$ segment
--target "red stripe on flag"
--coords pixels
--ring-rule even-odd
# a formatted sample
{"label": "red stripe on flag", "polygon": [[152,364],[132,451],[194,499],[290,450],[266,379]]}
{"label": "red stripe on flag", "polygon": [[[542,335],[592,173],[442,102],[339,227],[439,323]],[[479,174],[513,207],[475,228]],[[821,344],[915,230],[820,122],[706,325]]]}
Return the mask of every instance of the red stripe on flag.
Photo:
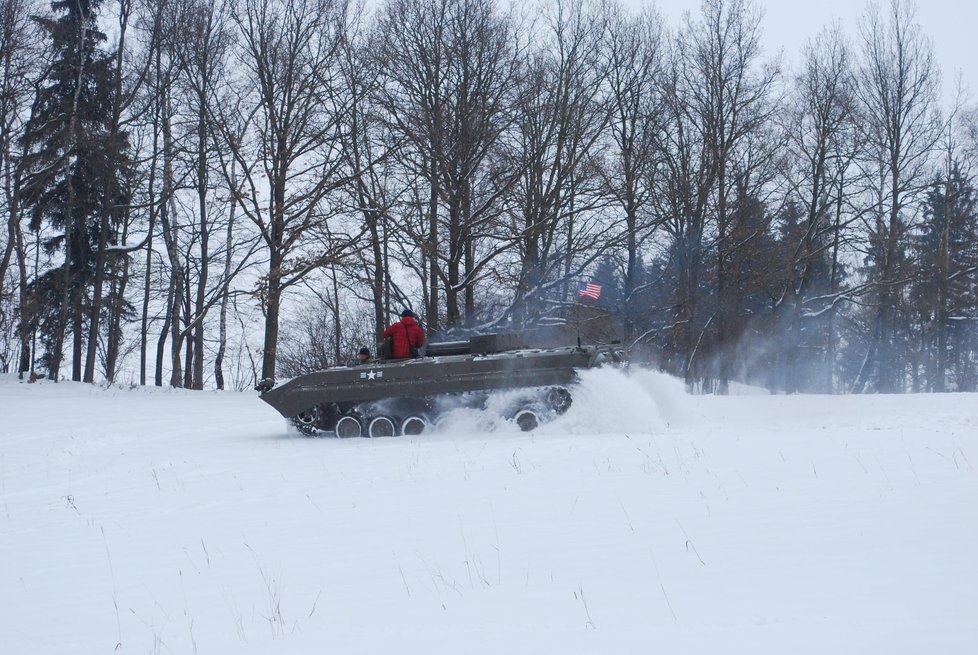
{"label": "red stripe on flag", "polygon": [[600,296],[602,288],[599,284],[587,282],[589,283],[581,283],[579,290],[579,297],[587,297],[597,301]]}

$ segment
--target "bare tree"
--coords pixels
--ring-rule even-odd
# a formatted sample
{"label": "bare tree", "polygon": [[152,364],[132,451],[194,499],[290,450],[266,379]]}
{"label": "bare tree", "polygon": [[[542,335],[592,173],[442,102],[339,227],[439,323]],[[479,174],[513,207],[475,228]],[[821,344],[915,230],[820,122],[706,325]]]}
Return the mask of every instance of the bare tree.
{"label": "bare tree", "polygon": [[[157,254],[154,246],[158,225],[158,219],[162,205],[157,182],[160,172],[161,146],[165,101],[174,77],[174,65],[170,57],[164,57],[164,20],[170,4],[163,1],[151,17],[145,14],[137,24],[140,33],[144,35],[143,48],[150,66],[144,89],[144,114],[149,133],[149,151],[144,166],[144,184],[139,195],[146,207],[148,224],[145,242],[146,255],[143,273],[143,293],[141,307],[139,357],[139,383],[145,386],[147,379],[147,356],[149,336],[150,311],[153,287],[154,260]],[[156,385],[162,385],[162,349],[160,349],[156,370]],[[163,329],[161,341],[165,338],[167,330]],[[169,304],[164,310],[169,317]]]}
{"label": "bare tree", "polygon": [[[5,323],[19,320],[19,354],[17,370],[20,376],[32,368],[32,356],[29,326],[32,322],[26,247],[22,226],[23,220],[20,197],[24,173],[19,145],[28,115],[32,81],[39,73],[36,54],[32,46],[40,37],[29,14],[37,8],[28,0],[0,0],[0,175],[2,179],[4,208],[7,214],[6,237],[0,256],[0,319]],[[10,262],[15,260],[17,269],[16,286],[10,287],[17,290],[17,313],[13,312],[13,297],[5,298]]]}
{"label": "bare tree", "polygon": [[392,133],[401,146],[399,159],[411,177],[423,181],[427,189],[417,191],[418,202],[424,202],[424,238],[420,244],[426,270],[423,275],[427,328],[433,331],[439,328],[439,303],[441,274],[436,250],[440,241],[439,222],[439,203],[441,184],[440,159],[447,126],[446,113],[450,61],[449,50],[451,0],[390,0],[381,10],[374,39],[384,81],[378,88],[377,102],[382,107]]}
{"label": "bare tree", "polygon": [[[494,4],[475,0],[465,0],[454,4],[449,19],[451,39],[449,43],[449,92],[447,96],[445,137],[438,155],[442,180],[440,187],[447,210],[446,233],[447,248],[438,254],[445,262],[439,267],[446,294],[446,320],[448,327],[462,323],[462,305],[466,322],[471,324],[475,316],[475,284],[478,276],[500,250],[497,245],[512,241],[498,229],[499,201],[517,179],[515,172],[507,176],[496,170],[488,173],[492,153],[512,119],[511,104],[518,79],[520,51],[513,37],[515,27],[509,19],[500,15]],[[486,248],[480,250],[480,241],[486,241]]]}
{"label": "bare tree", "polygon": [[240,57],[245,71],[243,112],[258,117],[254,127],[240,144],[235,138],[237,132],[227,119],[221,119],[222,138],[230,157],[222,157],[222,172],[230,180],[230,158],[236,162],[244,189],[235,206],[257,227],[268,257],[268,272],[262,281],[260,291],[265,311],[264,344],[262,356],[262,378],[274,378],[282,293],[313,271],[332,261],[355,236],[341,236],[328,248],[309,253],[306,236],[316,226],[330,219],[330,209],[324,202],[331,193],[349,182],[350,176],[340,151],[341,141],[337,135],[350,101],[339,66],[349,5],[337,0],[265,0],[239,3],[233,16],[242,38]]}
{"label": "bare tree", "polygon": [[658,146],[663,123],[661,86],[664,67],[664,41],[661,16],[649,9],[634,17],[627,16],[619,5],[613,5],[609,29],[609,83],[611,90],[613,111],[609,126],[615,149],[612,165],[608,171],[606,182],[612,195],[622,211],[625,228],[626,259],[622,290],[625,340],[630,343],[634,337],[635,328],[631,306],[636,289],[640,246],[650,236],[658,221],[650,206],[659,165]]}
{"label": "bare tree", "polygon": [[[387,4],[374,37],[383,79],[375,96],[396,147],[392,150],[405,185],[414,187],[404,196],[397,231],[407,236],[406,250],[421,245],[422,266],[414,266],[423,282],[428,329],[439,329],[443,294],[445,325],[449,328],[474,321],[476,285],[496,257],[512,243],[511,235],[500,234],[500,199],[516,181],[515,171],[503,171],[493,165],[493,153],[512,118],[511,106],[518,77],[520,53],[512,18],[502,14],[496,2],[425,0],[395,0]],[[424,220],[417,220],[422,202]]]}
{"label": "bare tree", "polygon": [[[382,74],[381,49],[374,47],[370,34],[361,30],[361,24],[357,22],[348,28],[342,51],[342,70],[350,96],[349,110],[345,117],[345,127],[339,133],[344,142],[341,151],[347,160],[347,166],[351,173],[351,180],[346,190],[353,205],[362,217],[368,243],[357,251],[357,271],[351,271],[351,275],[361,283],[354,294],[371,302],[373,310],[373,337],[379,341],[391,311],[390,296],[391,282],[389,256],[391,213],[403,181],[398,179],[392,151],[398,149],[386,128],[390,123],[377,101]],[[364,284],[370,290],[367,295],[360,290]],[[362,14],[362,7],[357,7],[353,13]]]}
{"label": "bare tree", "polygon": [[[806,380],[809,387],[832,392],[832,362],[834,347],[833,321],[838,301],[838,260],[843,228],[842,207],[848,193],[854,193],[852,164],[859,151],[856,129],[853,63],[849,47],[839,25],[824,30],[804,47],[803,69],[794,82],[791,112],[787,114],[785,130],[789,155],[797,165],[792,174],[789,202],[798,208],[798,223],[784,225],[786,245],[790,249],[785,258],[785,284],[774,304],[777,309],[788,313],[786,347],[795,353],[803,345],[813,349],[821,345],[825,358],[818,364],[813,356],[801,358],[787,352],[782,367],[786,390],[793,391]],[[817,343],[804,335],[818,332]],[[803,368],[815,366],[813,370],[803,373]]]}
{"label": "bare tree", "polygon": [[554,318],[554,309],[565,306],[570,278],[596,259],[603,250],[616,244],[615,235],[599,214],[607,202],[599,174],[605,135],[611,116],[611,98],[608,92],[607,17],[574,0],[554,3],[547,14],[546,29],[530,56],[521,84],[507,164],[521,176],[510,199],[511,230],[518,238],[518,267],[515,273],[515,298],[508,313],[516,326],[536,326],[543,317]]}
{"label": "bare tree", "polygon": [[[208,300],[210,289],[213,248],[211,232],[220,227],[211,215],[215,190],[210,174],[216,159],[214,152],[216,137],[211,116],[216,113],[215,106],[221,100],[222,82],[229,73],[227,66],[233,44],[230,9],[227,3],[202,2],[198,0],[184,0],[175,3],[172,29],[174,34],[174,55],[179,63],[178,87],[187,122],[186,147],[187,178],[195,194],[194,210],[196,214],[192,229],[195,277],[187,280],[187,292],[192,294],[192,317],[188,343],[188,358],[192,363],[188,372],[190,389],[202,389],[204,384],[205,317],[209,308]],[[230,251],[232,242],[228,241],[224,246]],[[219,206],[217,215],[225,214]]]}
{"label": "bare tree", "polygon": [[940,131],[934,112],[939,88],[939,75],[935,64],[932,44],[915,21],[915,7],[907,0],[890,0],[884,14],[877,5],[871,4],[861,24],[862,60],[858,75],[857,92],[860,105],[860,119],[872,159],[864,163],[878,181],[874,217],[867,225],[869,234],[869,256],[873,262],[872,274],[876,285],[876,306],[867,353],[853,387],[857,393],[864,390],[871,376],[875,373],[877,391],[892,392],[901,389],[901,358],[898,352],[894,308],[904,286],[901,249],[912,223],[904,210],[919,197]]}
{"label": "bare tree", "polygon": [[[776,102],[773,89],[778,77],[777,65],[761,61],[759,11],[748,0],[705,0],[699,20],[688,14],[672,48],[669,71],[664,86],[665,125],[662,149],[663,175],[655,199],[671,241],[668,247],[666,269],[676,286],[670,311],[672,323],[664,326],[674,368],[685,377],[689,385],[715,377],[722,394],[730,377],[737,336],[737,258],[752,239],[738,238],[764,231],[767,226],[754,215],[760,208],[754,200],[770,175],[773,139],[766,133]],[[706,356],[708,348],[720,367],[711,367]],[[752,228],[744,231],[743,221],[752,221]],[[706,260],[711,253],[715,258],[712,264]]]}
{"label": "bare tree", "polygon": [[183,336],[181,326],[182,300],[186,289],[187,269],[178,249],[180,236],[176,206],[176,188],[177,182],[175,169],[176,149],[173,126],[173,85],[171,79],[161,86],[162,95],[159,119],[161,123],[162,155],[162,178],[159,199],[158,218],[170,269],[165,318],[157,343],[155,380],[158,387],[162,384],[163,362],[167,338],[170,338],[171,371],[170,386],[184,387],[181,356]]}
{"label": "bare tree", "polygon": [[730,360],[736,337],[731,330],[735,299],[731,293],[732,281],[728,265],[741,243],[729,238],[734,228],[730,207],[733,196],[747,171],[743,167],[750,141],[770,118],[774,110],[771,95],[779,72],[776,65],[761,63],[760,26],[761,13],[749,0],[704,0],[700,23],[688,16],[685,27],[680,36],[680,45],[686,64],[683,69],[685,88],[691,95],[692,110],[700,127],[713,177],[715,205],[712,209],[715,220],[717,310],[716,315],[716,347],[720,361],[718,372],[718,392],[725,393],[731,371]]}
{"label": "bare tree", "polygon": [[707,215],[714,177],[713,165],[704,139],[700,138],[698,121],[691,103],[692,94],[687,88],[686,61],[678,42],[674,42],[669,53],[668,68],[663,85],[664,126],[658,154],[664,170],[654,190],[653,200],[657,214],[663,217],[663,227],[668,235],[664,286],[670,293],[664,297],[664,325],[660,327],[660,356],[674,373],[683,377],[690,386],[703,375],[698,369],[700,345],[704,334],[712,322],[707,309],[701,281],[706,250],[704,242],[707,223]]}
{"label": "bare tree", "polygon": [[[237,173],[237,162],[232,160],[230,164],[230,173],[228,177],[228,182],[230,187],[228,216],[226,224],[224,262],[222,278],[224,282],[220,296],[218,348],[215,358],[214,367],[215,385],[220,390],[225,389],[224,366],[224,361],[227,350],[228,330],[227,318],[230,298],[230,284],[233,274],[234,249],[232,245],[235,238],[238,199],[242,192]],[[237,144],[243,136],[242,132],[234,139]],[[243,128],[247,127],[246,123]]]}

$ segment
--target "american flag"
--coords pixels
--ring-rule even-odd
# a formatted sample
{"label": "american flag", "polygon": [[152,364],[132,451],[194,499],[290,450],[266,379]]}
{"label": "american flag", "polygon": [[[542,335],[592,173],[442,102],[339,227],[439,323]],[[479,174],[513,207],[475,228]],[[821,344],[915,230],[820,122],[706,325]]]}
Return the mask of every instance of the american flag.
{"label": "american flag", "polygon": [[599,299],[602,289],[601,285],[591,282],[580,282],[578,297],[585,297],[590,298],[596,301]]}

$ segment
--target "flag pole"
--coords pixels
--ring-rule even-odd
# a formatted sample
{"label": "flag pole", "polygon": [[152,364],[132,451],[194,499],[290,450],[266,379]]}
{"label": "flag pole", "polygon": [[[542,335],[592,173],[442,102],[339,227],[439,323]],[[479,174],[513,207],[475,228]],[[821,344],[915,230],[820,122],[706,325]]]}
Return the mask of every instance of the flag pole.
{"label": "flag pole", "polygon": [[577,340],[577,348],[580,349],[581,347],[580,320],[580,293],[579,291],[575,299],[576,330]]}

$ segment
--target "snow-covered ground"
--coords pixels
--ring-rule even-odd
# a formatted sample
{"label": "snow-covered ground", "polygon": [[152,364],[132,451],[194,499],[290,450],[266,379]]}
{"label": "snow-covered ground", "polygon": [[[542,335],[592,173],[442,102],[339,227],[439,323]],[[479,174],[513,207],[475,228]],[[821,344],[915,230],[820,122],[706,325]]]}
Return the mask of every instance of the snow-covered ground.
{"label": "snow-covered ground", "polygon": [[648,371],[587,373],[569,414],[531,434],[500,423],[492,433],[477,432],[487,417],[459,412],[435,434],[376,440],[307,439],[288,433],[283,420],[253,394],[102,388],[76,384],[21,384],[9,377],[0,379],[0,652],[14,654],[209,653],[561,653],[978,653],[978,395],[820,397],[774,396],[689,397],[675,380]]}

